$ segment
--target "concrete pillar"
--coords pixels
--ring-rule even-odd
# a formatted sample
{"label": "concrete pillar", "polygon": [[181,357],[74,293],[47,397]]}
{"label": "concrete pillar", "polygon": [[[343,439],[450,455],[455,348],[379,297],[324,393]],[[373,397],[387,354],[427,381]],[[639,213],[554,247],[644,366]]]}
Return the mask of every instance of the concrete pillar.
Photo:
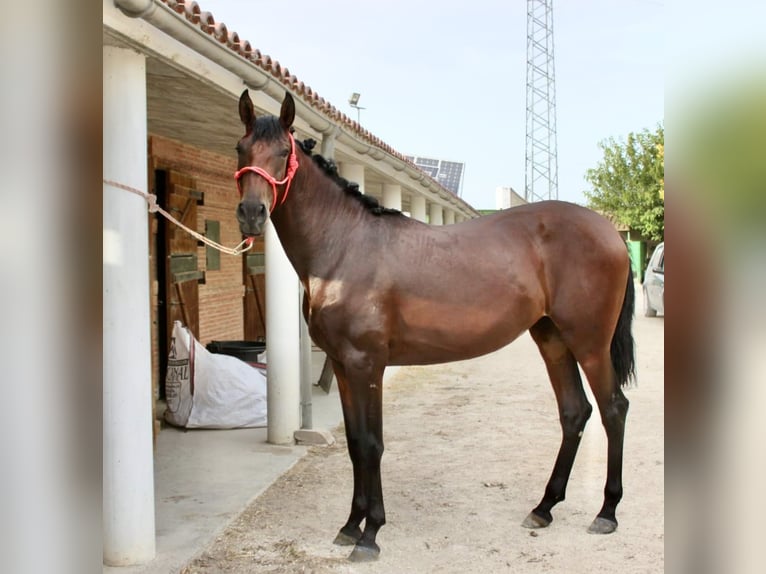
{"label": "concrete pillar", "polygon": [[422,196],[413,194],[411,201],[411,216],[412,218],[422,222],[427,222],[426,211],[426,199]]}
{"label": "concrete pillar", "polygon": [[402,209],[401,186],[397,184],[392,184],[384,183],[382,187],[382,204],[384,207],[400,210]]}
{"label": "concrete pillar", "polygon": [[340,176],[346,179],[350,182],[357,183],[361,192],[365,194],[364,175],[364,167],[363,165],[350,162],[343,162],[338,164]]}
{"label": "concrete pillar", "polygon": [[[313,429],[312,390],[313,382],[311,377],[312,347],[312,343],[309,332],[308,325],[299,307],[300,347],[300,361],[301,359],[300,371],[301,429]],[[299,305],[302,305],[304,290],[302,285],[299,290]]]}
{"label": "concrete pillar", "polygon": [[430,218],[429,223],[432,225],[444,225],[443,216],[443,209],[441,205],[436,203],[431,203],[429,206],[429,214]]}
{"label": "concrete pillar", "polygon": [[326,159],[334,160],[336,139],[340,129],[336,126],[328,133],[324,133],[322,138],[320,154]]}
{"label": "concrete pillar", "polygon": [[455,223],[455,213],[454,211],[450,209],[446,209],[444,212],[444,225],[450,225]]}
{"label": "concrete pillar", "polygon": [[[155,533],[152,420],[152,405],[148,209],[144,199],[132,193],[105,185],[103,193],[103,558],[106,565],[123,566],[146,563],[155,557]],[[105,46],[103,52],[103,177],[143,191],[147,190],[147,150],[146,68],[145,57],[131,50]]]}
{"label": "concrete pillar", "polygon": [[299,280],[284,251],[270,219],[265,228],[266,303],[267,387],[267,415],[268,419],[267,440],[273,444],[290,444],[294,442],[293,433],[300,428],[300,372],[301,368],[299,294]]}

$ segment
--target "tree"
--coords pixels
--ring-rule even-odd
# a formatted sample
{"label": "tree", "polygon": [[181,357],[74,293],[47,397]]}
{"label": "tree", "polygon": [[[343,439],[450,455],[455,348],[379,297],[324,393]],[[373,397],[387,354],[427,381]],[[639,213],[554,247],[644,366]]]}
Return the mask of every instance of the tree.
{"label": "tree", "polygon": [[637,231],[650,240],[662,241],[664,237],[664,128],[660,124],[654,132],[647,130],[628,134],[626,142],[619,142],[612,138],[599,144],[604,154],[603,160],[596,167],[587,171],[585,178],[593,188],[584,192],[589,207],[603,213],[617,222]]}

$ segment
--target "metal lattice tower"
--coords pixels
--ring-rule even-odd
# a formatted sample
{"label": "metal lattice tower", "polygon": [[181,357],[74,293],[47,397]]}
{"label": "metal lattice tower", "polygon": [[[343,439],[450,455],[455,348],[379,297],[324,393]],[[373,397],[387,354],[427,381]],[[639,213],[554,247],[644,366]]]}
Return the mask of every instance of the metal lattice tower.
{"label": "metal lattice tower", "polygon": [[555,94],[555,80],[552,0],[527,0],[527,71],[526,114],[526,166],[525,199],[529,202],[558,198],[558,173],[557,150]]}

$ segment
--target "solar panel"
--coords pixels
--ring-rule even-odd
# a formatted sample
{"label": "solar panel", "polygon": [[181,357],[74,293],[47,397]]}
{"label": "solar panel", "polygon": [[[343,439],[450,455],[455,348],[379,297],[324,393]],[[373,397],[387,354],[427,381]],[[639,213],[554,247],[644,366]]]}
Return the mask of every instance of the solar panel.
{"label": "solar panel", "polygon": [[464,163],[417,156],[405,156],[408,160],[413,162],[423,171],[429,175],[454,194],[459,196],[461,191],[463,173],[465,164]]}

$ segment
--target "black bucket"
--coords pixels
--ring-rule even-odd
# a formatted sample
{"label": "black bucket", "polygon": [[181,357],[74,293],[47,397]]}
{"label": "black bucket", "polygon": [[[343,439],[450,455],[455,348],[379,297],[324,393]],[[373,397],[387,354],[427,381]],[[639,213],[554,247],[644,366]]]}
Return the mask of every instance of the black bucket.
{"label": "black bucket", "polygon": [[249,341],[212,341],[206,345],[206,349],[213,353],[222,354],[236,357],[243,361],[250,363],[258,363],[258,355],[264,352],[266,348],[265,342]]}

